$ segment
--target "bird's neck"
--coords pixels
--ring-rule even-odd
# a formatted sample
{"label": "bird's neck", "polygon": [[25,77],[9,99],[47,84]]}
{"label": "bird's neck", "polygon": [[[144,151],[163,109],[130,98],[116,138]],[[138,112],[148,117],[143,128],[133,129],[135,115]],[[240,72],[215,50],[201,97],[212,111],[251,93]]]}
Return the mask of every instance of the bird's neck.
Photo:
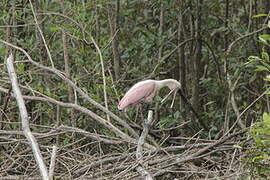
{"label": "bird's neck", "polygon": [[159,82],[158,85],[159,87],[158,88],[160,89],[166,86],[170,83],[170,80],[168,79],[163,80],[157,81]]}
{"label": "bird's neck", "polygon": [[[166,86],[170,88],[171,90],[174,86],[177,87],[177,83],[178,83],[176,80],[172,79],[164,79],[166,80],[162,80],[158,81],[157,85],[157,89],[160,89]],[[179,84],[180,86],[180,83]]]}

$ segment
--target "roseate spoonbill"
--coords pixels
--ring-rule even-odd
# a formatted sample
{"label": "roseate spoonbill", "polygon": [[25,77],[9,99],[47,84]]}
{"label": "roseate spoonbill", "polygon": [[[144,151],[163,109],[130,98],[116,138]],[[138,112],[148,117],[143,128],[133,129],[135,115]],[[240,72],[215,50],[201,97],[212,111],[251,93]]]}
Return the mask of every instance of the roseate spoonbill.
{"label": "roseate spoonbill", "polygon": [[150,102],[155,96],[160,89],[167,86],[171,91],[170,92],[162,101],[164,101],[173,91],[175,96],[177,91],[178,93],[179,91],[180,96],[189,107],[196,117],[201,125],[206,129],[207,129],[207,127],[204,123],[200,118],[200,117],[184,94],[181,89],[181,85],[177,80],[173,79],[166,79],[164,80],[145,80],[137,83],[133,86],[127,92],[121,100],[118,105],[118,109],[121,110],[127,109],[128,107],[141,103]]}
{"label": "roseate spoonbill", "polygon": [[177,80],[173,79],[167,79],[163,80],[145,80],[137,83],[132,87],[127,92],[121,100],[118,105],[118,110],[123,110],[133,105],[135,105],[144,102],[150,102],[155,96],[158,91],[162,88],[166,86],[172,91],[164,98],[164,100],[173,92],[177,93],[176,92],[179,88],[180,90],[181,85]]}

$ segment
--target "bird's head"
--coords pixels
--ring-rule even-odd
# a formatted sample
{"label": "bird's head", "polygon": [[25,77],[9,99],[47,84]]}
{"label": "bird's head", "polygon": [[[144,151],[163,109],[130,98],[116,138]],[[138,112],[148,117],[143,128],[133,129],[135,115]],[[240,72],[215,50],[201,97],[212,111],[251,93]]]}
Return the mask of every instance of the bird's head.
{"label": "bird's head", "polygon": [[181,86],[180,82],[176,81],[178,80],[172,79],[168,79],[167,83],[166,84],[168,88],[172,91],[175,91],[181,88]]}
{"label": "bird's head", "polygon": [[177,80],[173,79],[167,79],[160,81],[160,87],[162,87],[167,86],[170,90],[169,94],[164,98],[163,99],[161,102],[162,104],[170,95],[170,94],[174,93],[173,100],[171,105],[171,109],[172,108],[176,94],[176,93],[181,87],[181,85]]}

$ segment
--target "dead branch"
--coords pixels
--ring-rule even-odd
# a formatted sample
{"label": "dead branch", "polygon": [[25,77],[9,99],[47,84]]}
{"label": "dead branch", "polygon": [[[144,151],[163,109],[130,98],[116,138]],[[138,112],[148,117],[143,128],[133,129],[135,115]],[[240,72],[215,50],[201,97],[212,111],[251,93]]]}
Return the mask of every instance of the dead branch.
{"label": "dead branch", "polygon": [[54,63],[52,59],[52,57],[47,44],[45,38],[41,29],[39,25],[39,23],[37,19],[36,14],[34,10],[34,8],[32,4],[31,0],[29,0],[31,8],[35,22],[35,23],[40,34],[46,50],[50,61],[53,69],[54,67]]}
{"label": "dead branch", "polygon": [[53,180],[54,170],[55,168],[55,164],[57,152],[57,146],[53,146],[52,151],[51,159],[50,163],[49,172],[49,179],[52,180]]}
{"label": "dead branch", "polygon": [[17,77],[14,69],[13,62],[13,56],[11,53],[7,60],[7,67],[10,79],[12,85],[12,89],[14,94],[19,108],[21,119],[23,132],[27,139],[30,143],[30,145],[34,154],[34,156],[36,160],[36,162],[39,167],[40,172],[44,180],[50,179],[49,178],[47,168],[45,164],[42,156],[37,142],[35,138],[31,132],[29,125],[29,119],[24,100],[22,96],[22,94],[18,85]]}
{"label": "dead branch", "polygon": [[136,153],[136,158],[139,164],[140,165],[136,168],[139,173],[140,173],[142,177],[145,177],[145,180],[151,180],[153,179],[149,172],[143,167],[143,155],[142,150],[143,152],[143,146],[144,142],[149,130],[149,128],[151,124],[153,117],[153,112],[154,111],[150,110],[148,112],[148,117],[144,124],[144,128],[142,133],[138,141],[138,143]]}

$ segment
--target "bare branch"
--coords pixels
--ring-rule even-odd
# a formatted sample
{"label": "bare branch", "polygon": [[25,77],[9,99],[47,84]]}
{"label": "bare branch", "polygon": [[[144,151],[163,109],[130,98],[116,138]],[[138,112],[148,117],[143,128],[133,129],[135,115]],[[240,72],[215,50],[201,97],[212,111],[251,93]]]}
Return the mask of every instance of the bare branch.
{"label": "bare branch", "polygon": [[228,83],[231,95],[231,101],[232,107],[236,115],[238,120],[237,122],[240,128],[244,129],[245,127],[245,126],[240,117],[239,118],[240,114],[239,109],[236,102],[235,97],[235,90],[237,83],[239,80],[241,76],[241,73],[237,78],[234,84],[232,84],[231,78],[228,78]]}
{"label": "bare branch", "polygon": [[31,1],[32,0],[29,0],[31,7],[31,8],[34,18],[37,28],[40,34],[45,47],[50,61],[53,68],[54,68],[54,65],[51,54],[48,47],[42,31],[40,27],[37,19],[36,14],[34,10],[33,5]]}
{"label": "bare branch", "polygon": [[247,37],[251,36],[264,30],[268,28],[267,26],[262,28],[247,34],[239,37],[235,40],[229,45],[227,50],[226,52],[227,56],[231,51],[232,47],[239,41]]}
{"label": "bare branch", "polygon": [[14,93],[19,109],[21,118],[22,126],[23,131],[27,139],[30,143],[32,150],[34,154],[35,158],[40,170],[40,172],[44,180],[45,180],[49,179],[48,174],[47,168],[45,164],[42,156],[37,142],[30,130],[29,123],[29,119],[24,100],[22,96],[22,94],[18,85],[17,77],[14,69],[13,62],[13,56],[11,53],[7,60],[7,67],[12,86],[12,89]]}
{"label": "bare branch", "polygon": [[149,172],[148,171],[144,169],[143,164],[143,155],[142,150],[143,152],[143,146],[145,139],[148,134],[149,128],[151,124],[153,117],[153,112],[154,111],[150,110],[148,112],[148,117],[144,125],[144,128],[142,133],[138,141],[137,149],[136,154],[136,158],[139,164],[140,165],[136,168],[137,170],[141,175],[141,176],[145,177],[145,180],[151,180],[153,179]]}
{"label": "bare branch", "polygon": [[[108,108],[107,92],[106,89],[106,80],[105,71],[103,57],[100,49],[93,37],[92,36],[90,37],[96,48],[98,52],[100,59],[101,66],[102,70],[103,84],[103,90],[104,96],[105,106],[107,110]],[[107,116],[107,120],[110,121],[110,117],[108,113]]]}
{"label": "bare branch", "polygon": [[52,154],[50,163],[49,174],[49,179],[52,180],[53,180],[53,176],[55,167],[55,164],[57,152],[57,146],[54,145],[52,149]]}

